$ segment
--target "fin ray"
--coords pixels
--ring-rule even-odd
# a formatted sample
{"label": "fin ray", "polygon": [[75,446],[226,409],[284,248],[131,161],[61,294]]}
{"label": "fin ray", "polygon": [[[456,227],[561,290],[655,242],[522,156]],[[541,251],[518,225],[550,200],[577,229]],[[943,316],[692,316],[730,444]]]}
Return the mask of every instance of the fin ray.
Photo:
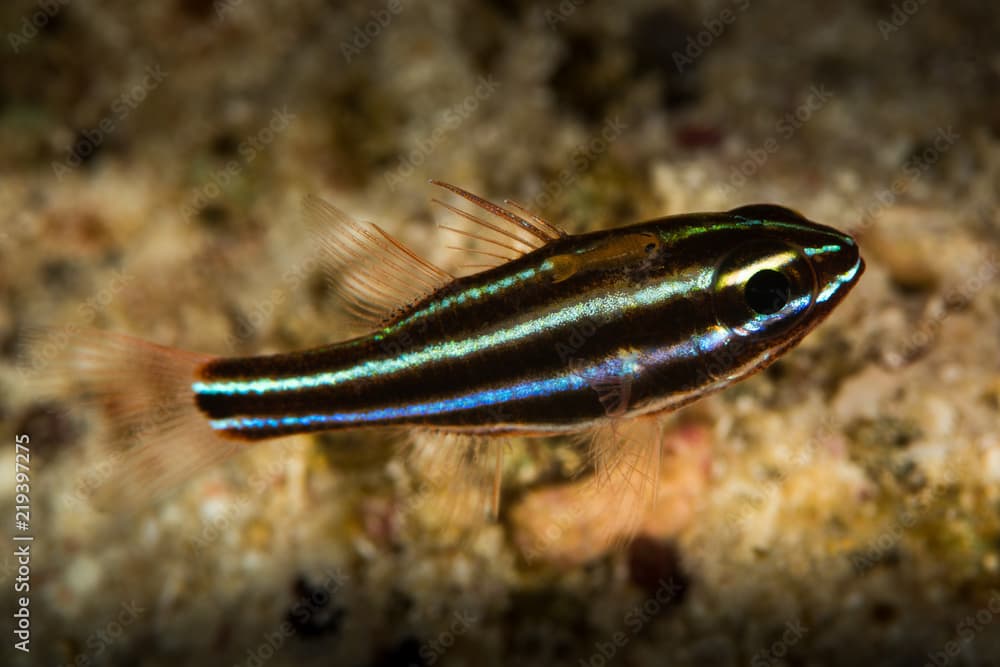
{"label": "fin ray", "polygon": [[486,220],[436,198],[431,201],[481,228],[487,233],[479,234],[439,224],[443,228],[514,253],[512,260],[539,249],[551,242],[566,236],[565,232],[509,199],[504,202],[509,208],[502,207],[454,185],[436,180],[430,182],[455,194],[497,218],[496,222]]}
{"label": "fin ray", "polygon": [[[97,509],[126,514],[137,511],[162,497],[206,468],[242,450],[246,446],[217,434],[197,406],[192,388],[198,369],[213,357],[162,346],[115,333],[84,329],[63,340],[58,355],[35,372],[43,375],[41,383],[46,389],[72,392],[78,403],[102,409],[108,429],[101,429],[93,459],[84,464],[77,487]],[[43,331],[34,335],[29,345],[29,360],[52,338]]]}
{"label": "fin ray", "polygon": [[[636,536],[652,509],[660,477],[662,429],[659,419],[640,418],[626,421],[614,419],[579,435],[588,446],[593,472],[588,478],[530,492],[522,497],[511,512],[516,527],[514,539],[527,559],[542,558],[564,563],[580,564],[623,545]],[[559,512],[550,518],[541,518],[554,510]],[[560,540],[551,539],[554,533]]]}
{"label": "fin ray", "polygon": [[348,306],[345,310],[351,315],[360,331],[368,331],[385,325],[401,310],[452,281],[454,276],[426,260],[375,223],[358,222],[336,207],[317,197],[311,195],[306,197],[304,207],[307,220],[317,237],[326,259],[324,266],[329,283]]}
{"label": "fin ray", "polygon": [[[509,259],[515,259],[523,255],[527,252],[501,241],[467,231],[445,225],[439,225],[440,228],[474,239],[482,241],[510,251],[515,253],[515,257]],[[455,248],[459,250],[464,250],[461,248]]]}
{"label": "fin ray", "polygon": [[541,241],[543,245],[566,234],[546,221],[544,228],[528,221],[509,210],[486,200],[457,186],[438,180],[430,180],[431,183],[447,189],[477,206],[510,223],[516,227],[527,232]]}
{"label": "fin ray", "polygon": [[503,437],[463,433],[451,431],[422,429],[414,431],[409,452],[410,463],[420,474],[428,488],[428,496],[433,495],[442,505],[446,523],[458,526],[478,526],[485,517],[496,519],[500,512],[504,453],[507,442]]}
{"label": "fin ray", "polygon": [[[544,245],[536,240],[529,241],[499,226],[489,222],[440,200],[435,198],[431,201],[441,206],[467,220],[487,229],[495,232],[515,242],[520,243],[528,247],[529,251],[517,250],[522,254],[538,248]],[[483,237],[477,236],[474,238],[480,238],[484,240],[489,240]],[[447,228],[453,231],[459,231],[452,228]]]}

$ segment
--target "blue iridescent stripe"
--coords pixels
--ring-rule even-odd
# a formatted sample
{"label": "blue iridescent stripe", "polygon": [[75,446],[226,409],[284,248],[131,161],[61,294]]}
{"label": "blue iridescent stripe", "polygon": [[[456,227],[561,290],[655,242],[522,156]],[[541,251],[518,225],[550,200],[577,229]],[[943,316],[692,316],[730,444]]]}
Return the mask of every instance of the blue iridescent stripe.
{"label": "blue iridescent stripe", "polygon": [[564,391],[580,389],[590,385],[585,374],[571,374],[547,379],[521,383],[507,387],[481,391],[453,398],[403,406],[356,412],[277,417],[238,417],[211,421],[212,427],[218,430],[241,430],[265,428],[272,429],[334,424],[375,422],[433,415],[505,403],[512,401],[545,396]]}
{"label": "blue iridescent stripe", "polygon": [[685,342],[663,348],[655,348],[643,355],[643,360],[652,362],[657,365],[681,359],[698,357],[713,352],[731,338],[730,333],[720,325],[714,325],[700,334],[693,336]]}
{"label": "blue iridescent stripe", "polygon": [[331,386],[354,380],[400,372],[429,362],[462,357],[480,350],[498,346],[585,319],[592,319],[609,312],[620,312],[634,305],[645,306],[689,294],[696,289],[708,289],[712,272],[702,269],[686,279],[666,281],[634,292],[601,296],[495,332],[459,341],[449,341],[429,346],[417,351],[405,353],[390,359],[371,360],[343,370],[278,379],[266,378],[242,381],[196,382],[192,386],[196,394],[261,394]]}
{"label": "blue iridescent stripe", "polygon": [[552,266],[551,261],[547,260],[538,269],[530,268],[481,287],[473,287],[456,294],[447,296],[430,304],[425,308],[415,311],[399,321],[388,326],[373,336],[374,340],[380,340],[395,331],[421,318],[433,315],[456,305],[461,305],[471,300],[479,299],[485,296],[494,296],[508,289],[533,278],[540,272],[550,270]]}
{"label": "blue iridescent stripe", "polygon": [[860,270],[861,262],[860,258],[851,269],[837,276],[834,280],[830,281],[817,297],[816,302],[820,303],[824,302],[830,298],[839,290],[841,286],[853,280]]}
{"label": "blue iridescent stripe", "polygon": [[808,247],[804,249],[804,253],[808,256],[811,257],[822,254],[839,252],[843,249],[841,244],[831,244],[818,247]]}
{"label": "blue iridescent stripe", "polygon": [[422,417],[489,406],[597,386],[612,379],[621,380],[640,374],[646,366],[697,356],[713,350],[725,342],[728,334],[722,326],[714,326],[684,342],[662,348],[652,348],[637,352],[622,352],[620,356],[592,366],[542,380],[536,380],[514,384],[510,386],[479,391],[451,398],[402,406],[352,412],[275,417],[235,417],[211,421],[212,428],[219,430],[277,429],[387,421],[417,417]]}

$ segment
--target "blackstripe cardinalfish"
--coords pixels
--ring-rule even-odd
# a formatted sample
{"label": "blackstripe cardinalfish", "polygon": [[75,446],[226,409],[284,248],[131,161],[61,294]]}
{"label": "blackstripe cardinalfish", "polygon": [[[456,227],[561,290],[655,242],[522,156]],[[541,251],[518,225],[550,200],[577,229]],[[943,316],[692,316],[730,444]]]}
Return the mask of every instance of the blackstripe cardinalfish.
{"label": "blackstripe cardinalfish", "polygon": [[305,351],[237,359],[198,355],[99,333],[82,339],[75,358],[87,365],[84,375],[133,446],[122,482],[146,492],[181,481],[189,471],[239,450],[238,444],[304,432],[395,426],[469,436],[544,435],[597,431],[610,423],[661,415],[742,379],[771,364],[826,318],[857,282],[865,267],[853,238],[777,205],[750,205],[725,212],[676,215],[618,228],[571,235],[508,200],[503,208],[452,185],[434,181],[493,216],[487,220],[438,201],[479,227],[473,236],[492,263],[471,275],[456,277],[425,260],[376,225],[358,223],[321,199],[307,198],[308,218],[317,226],[333,282],[368,332],[348,340]]}

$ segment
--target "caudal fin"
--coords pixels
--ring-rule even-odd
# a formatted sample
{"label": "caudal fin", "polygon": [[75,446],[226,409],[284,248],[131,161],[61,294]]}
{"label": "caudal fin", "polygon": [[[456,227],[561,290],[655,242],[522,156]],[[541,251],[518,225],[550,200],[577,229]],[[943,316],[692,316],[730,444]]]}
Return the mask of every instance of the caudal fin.
{"label": "caudal fin", "polygon": [[196,405],[192,388],[198,369],[213,357],[161,346],[123,335],[93,330],[66,331],[46,330],[31,335],[25,371],[47,388],[59,387],[73,405],[98,407],[104,415],[93,464],[83,471],[74,491],[107,511],[133,512],[195,476],[199,471],[241,450],[241,445],[218,435]]}

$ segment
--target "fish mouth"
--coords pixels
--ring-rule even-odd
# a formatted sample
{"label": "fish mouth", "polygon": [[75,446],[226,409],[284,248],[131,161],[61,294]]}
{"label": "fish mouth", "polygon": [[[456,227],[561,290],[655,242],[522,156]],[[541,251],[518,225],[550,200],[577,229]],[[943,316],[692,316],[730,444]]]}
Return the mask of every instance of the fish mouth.
{"label": "fish mouth", "polygon": [[814,301],[815,304],[834,304],[838,302],[851,290],[865,270],[864,260],[855,252],[852,263],[847,257],[849,263],[837,261],[838,266],[834,268],[830,267],[823,267],[821,278],[818,283],[819,289]]}
{"label": "fish mouth", "polygon": [[849,290],[866,269],[866,265],[860,254],[860,250],[855,240],[850,236],[840,231],[824,229],[825,234],[812,240],[811,244],[804,247],[803,252],[809,259],[816,278],[818,302],[835,301]]}

